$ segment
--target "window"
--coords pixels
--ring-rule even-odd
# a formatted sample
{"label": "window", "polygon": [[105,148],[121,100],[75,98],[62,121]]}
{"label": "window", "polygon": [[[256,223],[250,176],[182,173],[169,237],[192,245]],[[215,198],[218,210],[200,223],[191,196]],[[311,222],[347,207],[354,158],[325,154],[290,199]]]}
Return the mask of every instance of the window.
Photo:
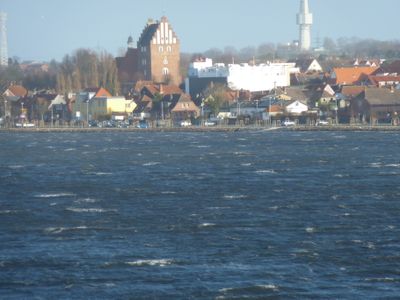
{"label": "window", "polygon": [[167,68],[163,68],[162,72],[164,76],[165,75],[168,75],[169,73],[169,69]]}
{"label": "window", "polygon": [[167,46],[167,52],[172,52],[172,47],[171,46]]}
{"label": "window", "polygon": [[159,52],[163,52],[164,50],[163,46],[159,46]]}

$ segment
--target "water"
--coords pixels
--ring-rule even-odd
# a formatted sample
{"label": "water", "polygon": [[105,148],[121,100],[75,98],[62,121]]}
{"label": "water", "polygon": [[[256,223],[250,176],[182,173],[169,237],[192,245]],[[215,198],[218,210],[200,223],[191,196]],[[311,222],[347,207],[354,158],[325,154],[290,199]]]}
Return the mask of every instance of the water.
{"label": "water", "polygon": [[0,133],[0,298],[11,299],[72,299],[315,299],[398,299],[400,292],[400,135],[396,133],[368,132],[276,132],[194,133]]}

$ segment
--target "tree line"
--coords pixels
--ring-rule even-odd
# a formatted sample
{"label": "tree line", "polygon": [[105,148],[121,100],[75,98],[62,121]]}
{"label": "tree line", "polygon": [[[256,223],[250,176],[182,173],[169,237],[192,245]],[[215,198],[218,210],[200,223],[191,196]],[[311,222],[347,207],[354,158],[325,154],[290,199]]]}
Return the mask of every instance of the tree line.
{"label": "tree line", "polygon": [[8,67],[0,69],[0,85],[3,89],[12,83],[16,84],[20,84],[30,90],[50,90],[62,94],[79,91],[82,89],[93,87],[103,87],[115,95],[119,93],[120,87],[115,59],[111,54],[104,52],[98,53],[89,49],[78,49],[71,55],[65,55],[61,62],[57,62],[53,59],[48,65],[48,69],[42,70],[37,68],[24,70],[17,59],[9,59],[9,63]]}

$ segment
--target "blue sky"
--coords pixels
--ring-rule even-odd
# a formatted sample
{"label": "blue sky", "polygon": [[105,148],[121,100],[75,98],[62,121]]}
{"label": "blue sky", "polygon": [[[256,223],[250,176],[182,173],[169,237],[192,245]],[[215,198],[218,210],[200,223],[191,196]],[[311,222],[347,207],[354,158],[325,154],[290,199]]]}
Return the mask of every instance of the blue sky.
{"label": "blue sky", "polygon": [[[53,58],[57,60],[79,48],[103,49],[115,55],[125,48],[128,36],[132,35],[136,42],[148,18],[158,19],[165,13],[181,41],[182,52],[201,52],[213,47],[223,48],[227,46],[233,46],[239,49],[249,46],[257,46],[266,42],[280,43],[289,42],[298,38],[298,30],[295,16],[299,9],[299,0],[203,0],[199,1],[185,0],[114,0],[110,1],[100,0],[0,0],[0,10],[8,14],[8,31],[9,57],[16,56],[23,60],[27,59],[48,60]],[[312,30],[313,43],[318,35],[322,41],[324,37],[338,38],[343,37],[351,37],[370,38],[382,40],[400,40],[398,17],[400,9],[400,0],[382,0],[375,2],[364,0],[309,0],[311,10],[314,15],[314,24]]]}

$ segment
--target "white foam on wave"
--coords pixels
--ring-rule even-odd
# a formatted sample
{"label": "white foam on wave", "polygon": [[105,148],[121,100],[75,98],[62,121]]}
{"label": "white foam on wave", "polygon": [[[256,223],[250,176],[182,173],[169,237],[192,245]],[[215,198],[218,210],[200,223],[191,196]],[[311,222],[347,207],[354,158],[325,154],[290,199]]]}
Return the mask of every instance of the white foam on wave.
{"label": "white foam on wave", "polygon": [[53,198],[70,197],[74,197],[77,195],[73,193],[69,193],[67,192],[65,193],[48,193],[38,194],[33,197],[38,198]]}
{"label": "white foam on wave", "polygon": [[269,169],[265,169],[267,170],[256,170],[255,173],[258,174],[276,174],[277,172],[273,170]]}
{"label": "white foam on wave", "polygon": [[233,194],[231,195],[224,195],[223,198],[226,199],[231,199],[229,200],[236,199],[244,199],[248,197],[245,195],[237,194]]}
{"label": "white foam on wave", "polygon": [[212,227],[217,225],[214,223],[203,223],[198,226],[200,227]]}
{"label": "white foam on wave", "polygon": [[308,227],[304,229],[306,230],[305,231],[308,233],[313,233],[317,230],[313,227]]}
{"label": "white foam on wave", "polygon": [[161,192],[161,194],[168,195],[178,194],[176,193],[178,192],[172,191],[165,191]]}
{"label": "white foam on wave", "polygon": [[159,162],[148,162],[146,163],[145,163],[141,166],[153,166],[158,165],[161,163]]}
{"label": "white foam on wave", "polygon": [[9,165],[8,168],[13,169],[20,169],[26,167],[23,165]]}
{"label": "white foam on wave", "polygon": [[134,266],[156,266],[163,267],[168,265],[172,265],[174,262],[174,260],[170,259],[155,259],[153,260],[138,260],[134,261],[126,262],[127,265]]}
{"label": "white foam on wave", "polygon": [[97,199],[89,198],[85,198],[83,199],[79,199],[73,202],[78,203],[94,203],[99,201]]}
{"label": "white foam on wave", "polygon": [[68,148],[63,150],[66,152],[76,151],[78,149],[74,148]]}
{"label": "white foam on wave", "polygon": [[228,293],[233,292],[244,289],[249,289],[256,288],[265,290],[269,290],[278,291],[279,289],[279,287],[277,285],[273,284],[260,284],[258,285],[241,287],[223,288],[218,291],[221,293]]}
{"label": "white foam on wave", "polygon": [[0,214],[11,214],[18,213],[18,211],[16,210],[0,210]]}
{"label": "white foam on wave", "polygon": [[241,166],[247,167],[245,166],[250,166],[253,164],[251,163],[242,163]]}
{"label": "white foam on wave", "polygon": [[110,209],[96,208],[85,208],[67,207],[66,210],[77,213],[100,213],[111,212],[115,212],[118,210],[114,209]]}
{"label": "white foam on wave", "polygon": [[369,166],[373,168],[381,168],[382,166],[383,165],[379,162],[373,162],[375,163],[370,163]]}
{"label": "white foam on wave", "polygon": [[46,233],[51,234],[57,234],[61,233],[65,231],[83,230],[85,230],[89,228],[86,226],[79,226],[75,227],[49,227],[44,230]]}
{"label": "white foam on wave", "polygon": [[386,165],[385,166],[385,167],[400,168],[400,164],[388,164]]}

